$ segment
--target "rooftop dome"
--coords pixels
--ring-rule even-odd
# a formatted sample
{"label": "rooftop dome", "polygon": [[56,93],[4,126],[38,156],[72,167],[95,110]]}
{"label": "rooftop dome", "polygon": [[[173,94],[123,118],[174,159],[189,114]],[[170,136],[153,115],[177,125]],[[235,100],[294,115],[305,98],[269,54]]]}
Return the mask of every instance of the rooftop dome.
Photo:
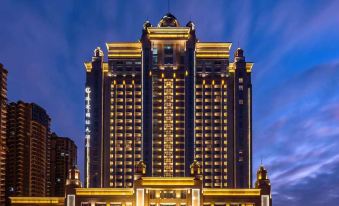
{"label": "rooftop dome", "polygon": [[238,47],[235,53],[235,57],[243,57],[244,52],[243,49],[239,48]]}
{"label": "rooftop dome", "polygon": [[152,23],[151,25],[150,20],[149,22],[148,20],[144,22],[143,27],[145,31],[148,27],[152,27]]}
{"label": "rooftop dome", "polygon": [[190,27],[193,31],[195,28],[195,24],[191,21],[189,21],[186,25],[186,27]]}
{"label": "rooftop dome", "polygon": [[175,16],[170,13],[167,13],[160,21],[158,25],[158,27],[179,27],[179,24]]}
{"label": "rooftop dome", "polygon": [[257,172],[257,179],[260,180],[264,180],[268,179],[267,170],[263,167],[265,166],[261,165],[260,166]]}

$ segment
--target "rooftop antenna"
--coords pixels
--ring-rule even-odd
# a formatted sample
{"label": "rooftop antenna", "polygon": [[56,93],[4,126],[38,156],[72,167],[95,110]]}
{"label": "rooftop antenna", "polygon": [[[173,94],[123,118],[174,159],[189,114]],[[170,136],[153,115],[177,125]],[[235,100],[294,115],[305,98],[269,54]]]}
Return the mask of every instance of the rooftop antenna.
{"label": "rooftop antenna", "polygon": [[238,39],[238,46],[237,44],[238,48],[240,48],[240,42],[239,44],[240,41]]}
{"label": "rooftop antenna", "polygon": [[263,159],[261,155],[261,166],[263,165],[263,160],[262,159]]}

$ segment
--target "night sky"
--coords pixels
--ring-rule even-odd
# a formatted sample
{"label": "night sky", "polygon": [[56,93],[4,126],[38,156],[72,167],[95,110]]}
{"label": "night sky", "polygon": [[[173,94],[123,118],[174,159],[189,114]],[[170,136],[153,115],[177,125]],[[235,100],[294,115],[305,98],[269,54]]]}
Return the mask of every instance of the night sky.
{"label": "night sky", "polygon": [[[337,205],[339,201],[339,9],[339,1],[324,0],[320,1],[302,0],[279,1],[245,0],[232,1],[228,0],[171,0],[170,10],[178,19],[182,26],[191,20],[195,23],[198,37],[201,41],[233,41],[232,54],[238,45],[244,49],[247,61],[255,62],[252,76],[254,95],[253,99],[254,173],[258,167],[261,158],[270,175],[273,189],[274,205]],[[8,95],[10,101],[22,100],[39,104],[47,110],[52,119],[52,128],[59,136],[68,136],[75,140],[78,146],[78,164],[83,171],[84,141],[84,95],[85,73],[83,62],[90,60],[94,50],[98,45],[106,51],[105,43],[112,41],[136,41],[140,38],[143,22],[149,19],[154,26],[167,11],[167,1],[153,0],[112,0],[108,1],[64,0],[25,0],[0,0],[0,61],[9,70],[8,83]]]}

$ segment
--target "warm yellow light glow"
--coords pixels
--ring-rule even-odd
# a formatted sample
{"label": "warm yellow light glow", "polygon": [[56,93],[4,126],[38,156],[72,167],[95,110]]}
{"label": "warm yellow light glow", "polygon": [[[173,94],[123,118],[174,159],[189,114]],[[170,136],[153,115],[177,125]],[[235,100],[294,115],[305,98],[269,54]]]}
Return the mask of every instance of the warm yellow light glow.
{"label": "warm yellow light glow", "polygon": [[136,53],[139,53],[141,51],[140,48],[123,49],[119,49],[111,48],[110,52],[113,53],[134,53],[132,52]]}
{"label": "warm yellow light glow", "polygon": [[141,53],[139,54],[134,54],[130,53],[126,54],[120,53],[114,54],[110,53],[109,52],[108,57],[113,58],[130,58],[141,57]]}
{"label": "warm yellow light glow", "polygon": [[194,177],[143,177],[142,184],[144,186],[152,186],[152,185],[157,186],[172,185],[170,186],[177,185],[181,186],[185,185],[189,186],[190,185],[194,185]]}
{"label": "warm yellow light glow", "polygon": [[91,72],[92,68],[92,63],[90,62],[85,62],[84,65],[86,69],[86,72]]}
{"label": "warm yellow light glow", "polygon": [[52,204],[59,205],[64,203],[64,199],[63,197],[59,198],[61,197],[10,197],[11,203],[14,204]]}
{"label": "warm yellow light glow", "polygon": [[111,58],[134,58],[141,57],[141,50],[142,46],[140,42],[117,42],[115,43],[106,43],[107,48],[108,52],[108,57]]}
{"label": "warm yellow light glow", "polygon": [[190,28],[188,27],[181,27],[177,28],[169,27],[160,27],[162,28],[156,27],[148,27],[147,30],[149,34],[189,34],[190,30]]}
{"label": "warm yellow light glow", "polygon": [[231,43],[223,42],[198,42],[196,45],[196,57],[199,58],[229,58],[229,51],[232,44]]}
{"label": "warm yellow light glow", "polygon": [[[163,153],[164,159],[164,176],[170,177],[173,176],[173,115],[173,79],[165,79],[164,82],[164,100],[165,104],[164,111],[164,155]],[[162,76],[163,78],[163,74],[162,72]],[[174,75],[175,77],[175,72]]]}
{"label": "warm yellow light glow", "polygon": [[192,189],[192,206],[200,206],[200,189]]}
{"label": "warm yellow light glow", "polygon": [[229,63],[229,72],[234,73],[235,71],[235,67],[234,63]]}
{"label": "warm yellow light glow", "polygon": [[144,206],[144,189],[137,189],[136,194],[137,192],[136,199],[136,206]]}
{"label": "warm yellow light glow", "polygon": [[77,188],[76,191],[76,195],[82,196],[95,195],[109,196],[113,195],[133,195],[134,191],[133,188],[95,188]]}
{"label": "warm yellow light glow", "polygon": [[141,49],[141,45],[142,46],[140,42],[114,42],[110,43],[106,43],[107,50],[109,50],[113,48],[137,48]]}
{"label": "warm yellow light glow", "polygon": [[103,68],[102,66],[103,72],[108,72],[109,71],[109,67],[108,63],[103,63]]}
{"label": "warm yellow light glow", "polygon": [[198,54],[197,52],[196,57],[199,58],[229,58],[229,54],[223,54],[225,53],[221,54],[220,53],[212,54]]}
{"label": "warm yellow light glow", "polygon": [[187,38],[190,36],[187,34],[149,34],[149,38]]}
{"label": "warm yellow light glow", "polygon": [[196,45],[197,49],[209,47],[225,48],[227,48],[229,51],[232,45],[232,43],[228,42],[198,42]]}
{"label": "warm yellow light glow", "polygon": [[260,196],[260,189],[224,189],[208,188],[204,188],[203,191],[203,195],[206,196]]}
{"label": "warm yellow light glow", "polygon": [[253,68],[254,63],[246,63],[246,70],[247,72],[251,72],[252,70],[252,66]]}

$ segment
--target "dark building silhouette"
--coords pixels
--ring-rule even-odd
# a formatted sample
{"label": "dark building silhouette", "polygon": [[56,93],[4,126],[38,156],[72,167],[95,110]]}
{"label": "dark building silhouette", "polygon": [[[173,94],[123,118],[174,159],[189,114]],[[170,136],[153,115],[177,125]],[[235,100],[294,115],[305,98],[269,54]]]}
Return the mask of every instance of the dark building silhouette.
{"label": "dark building silhouette", "polygon": [[7,144],[8,152],[7,151],[6,170],[6,188],[7,196],[48,196],[50,193],[49,189],[50,187],[50,155],[48,150],[50,143],[50,118],[44,109],[33,103],[25,103],[21,101],[15,102],[8,104]]}
{"label": "dark building silhouette", "polygon": [[59,137],[53,132],[51,136],[50,153],[50,160],[51,169],[50,173],[51,179],[51,185],[50,194],[51,196],[60,197],[64,196],[65,192],[65,187],[66,181],[69,171],[73,166],[77,164],[77,147],[74,142],[74,141],[69,138],[65,137]]}
{"label": "dark building silhouette", "polygon": [[8,72],[1,63],[0,65],[0,206],[4,206],[5,204],[5,181],[6,169],[5,171],[6,163],[6,153],[7,151],[6,142],[7,114],[7,76]]}
{"label": "dark building silhouette", "polygon": [[92,61],[85,63],[86,75],[85,102],[86,106],[85,133],[86,148],[85,157],[85,187],[132,187],[136,164],[141,160],[147,164],[147,176],[162,177],[184,177],[190,175],[190,165],[195,159],[200,163],[204,187],[221,188],[252,188],[252,96],[251,71],[253,64],[245,61],[243,49],[237,49],[234,55],[234,60],[230,61],[231,42],[202,42],[197,39],[195,25],[190,21],[183,27],[172,14],[167,13],[155,27],[148,21],[144,22],[141,38],[138,42],[121,42],[107,43],[107,62],[104,58],[104,52],[99,48],[95,49]]}

